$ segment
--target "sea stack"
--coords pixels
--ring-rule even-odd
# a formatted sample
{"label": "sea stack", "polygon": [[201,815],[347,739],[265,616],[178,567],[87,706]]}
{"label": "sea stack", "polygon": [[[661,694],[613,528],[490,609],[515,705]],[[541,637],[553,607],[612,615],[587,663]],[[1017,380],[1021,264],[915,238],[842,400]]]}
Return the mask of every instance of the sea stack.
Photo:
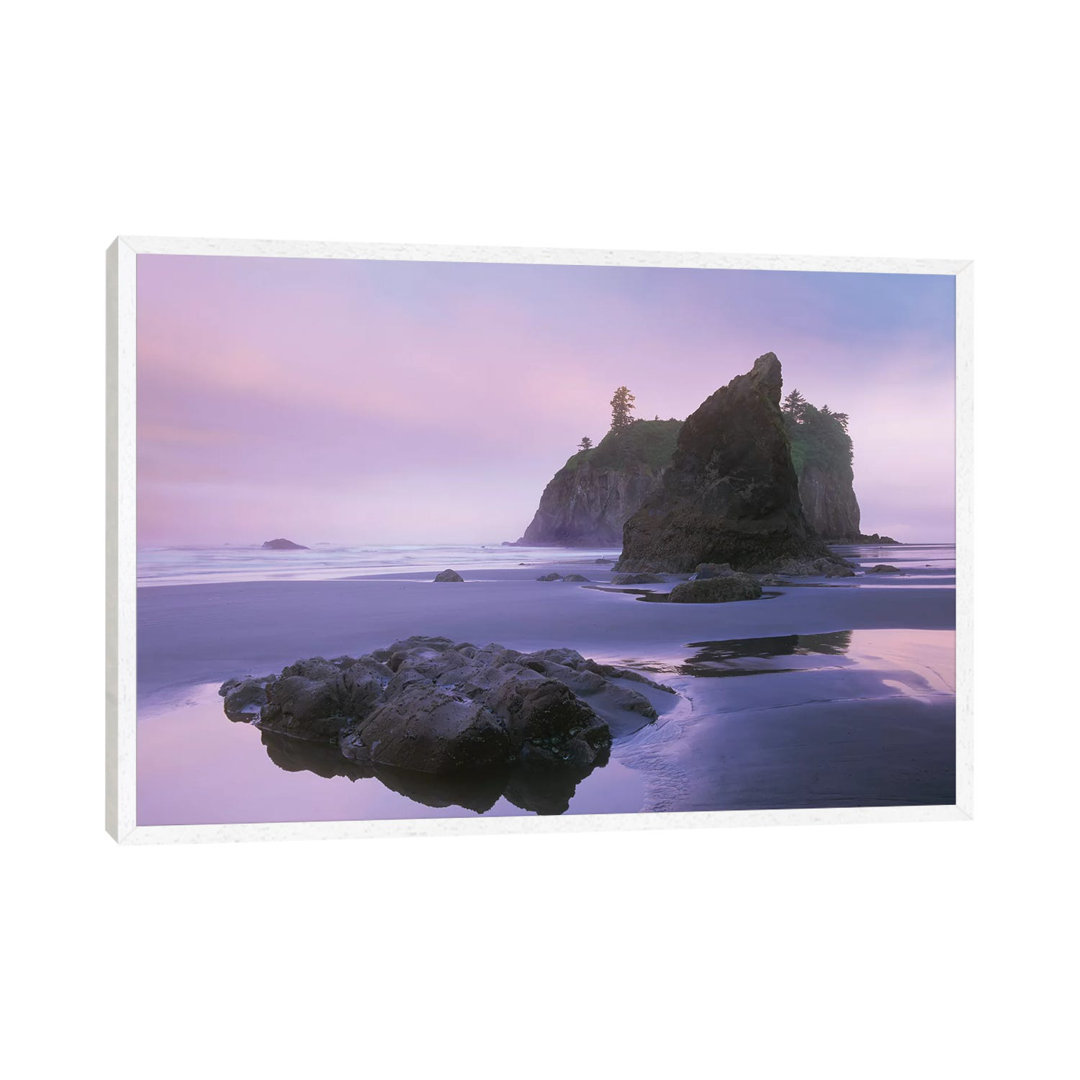
{"label": "sea stack", "polygon": [[268,550],[310,550],[307,546],[299,544],[286,538],[278,538],[266,541],[262,544],[262,548]]}
{"label": "sea stack", "polygon": [[535,515],[518,544],[525,545],[616,546],[621,543],[625,522],[659,486],[664,471],[673,456],[681,421],[673,420],[637,420],[627,426],[610,430],[599,445],[573,455],[546,486]]}
{"label": "sea stack", "polygon": [[751,370],[713,393],[684,423],[670,467],[665,472],[660,487],[625,524],[619,571],[691,572],[700,563],[729,563],[734,569],[769,571],[781,560],[828,557],[830,553],[804,516],[788,438],[780,409],[782,370],[776,354],[768,353],[758,358]]}

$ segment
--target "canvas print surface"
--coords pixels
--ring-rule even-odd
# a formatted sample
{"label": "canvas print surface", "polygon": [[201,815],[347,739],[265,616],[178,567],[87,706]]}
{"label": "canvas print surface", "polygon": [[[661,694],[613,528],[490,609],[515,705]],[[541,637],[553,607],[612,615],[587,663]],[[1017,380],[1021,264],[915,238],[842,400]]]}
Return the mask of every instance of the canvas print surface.
{"label": "canvas print surface", "polygon": [[140,826],[953,804],[956,798],[954,470],[955,278],[943,275],[143,254],[137,255],[137,822]]}

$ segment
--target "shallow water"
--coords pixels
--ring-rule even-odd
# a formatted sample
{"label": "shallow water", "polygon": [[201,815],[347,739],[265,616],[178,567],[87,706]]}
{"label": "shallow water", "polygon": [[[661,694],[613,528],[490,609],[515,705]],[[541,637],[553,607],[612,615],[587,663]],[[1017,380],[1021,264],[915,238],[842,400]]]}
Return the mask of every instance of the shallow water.
{"label": "shallow water", "polygon": [[649,664],[649,670],[690,697],[693,707],[645,730],[621,749],[620,761],[646,778],[645,811],[947,804],[955,801],[955,633],[944,630],[875,629],[694,643],[689,654]]}

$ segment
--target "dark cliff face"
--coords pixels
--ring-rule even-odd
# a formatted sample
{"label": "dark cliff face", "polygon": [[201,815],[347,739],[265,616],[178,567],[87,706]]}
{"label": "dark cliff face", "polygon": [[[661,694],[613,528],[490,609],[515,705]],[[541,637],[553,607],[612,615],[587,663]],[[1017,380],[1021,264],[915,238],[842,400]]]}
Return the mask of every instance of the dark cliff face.
{"label": "dark cliff face", "polygon": [[804,516],[789,441],[779,406],[782,380],[781,362],[770,352],[757,359],[751,372],[737,377],[706,400],[684,423],[673,459],[658,488],[625,523],[620,569],[649,568],[674,572],[690,572],[701,562],[726,562],[737,568],[766,567],[785,558],[818,558],[829,553]]}
{"label": "dark cliff face", "polygon": [[845,476],[823,465],[807,464],[798,479],[800,498],[805,516],[817,533],[827,540],[854,543],[860,540],[860,509],[852,485],[852,470],[848,468]]}
{"label": "dark cliff face", "polygon": [[620,547],[624,523],[658,487],[664,471],[670,461],[680,425],[677,421],[636,421],[627,428],[609,434],[596,448],[575,454],[545,487],[535,516],[518,543],[528,545],[551,545]]}
{"label": "dark cliff face", "polygon": [[534,518],[519,542],[526,545],[550,545],[618,547],[621,543],[625,520],[657,489],[662,473],[643,466],[630,470],[582,468],[571,473],[561,470],[546,487]]}

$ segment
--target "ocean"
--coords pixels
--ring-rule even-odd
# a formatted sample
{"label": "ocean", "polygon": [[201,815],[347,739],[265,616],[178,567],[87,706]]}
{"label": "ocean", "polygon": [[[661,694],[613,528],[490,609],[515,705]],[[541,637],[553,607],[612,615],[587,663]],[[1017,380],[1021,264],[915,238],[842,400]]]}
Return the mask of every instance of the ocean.
{"label": "ocean", "polygon": [[499,569],[544,563],[593,561],[598,558],[618,558],[618,549],[600,549],[505,546],[499,543],[466,545],[384,545],[356,546],[317,544],[306,550],[290,551],[267,550],[258,545],[148,547],[137,550],[137,584],[142,587],[210,583],[291,580],[319,580],[386,575],[396,573],[435,573],[448,568]]}

